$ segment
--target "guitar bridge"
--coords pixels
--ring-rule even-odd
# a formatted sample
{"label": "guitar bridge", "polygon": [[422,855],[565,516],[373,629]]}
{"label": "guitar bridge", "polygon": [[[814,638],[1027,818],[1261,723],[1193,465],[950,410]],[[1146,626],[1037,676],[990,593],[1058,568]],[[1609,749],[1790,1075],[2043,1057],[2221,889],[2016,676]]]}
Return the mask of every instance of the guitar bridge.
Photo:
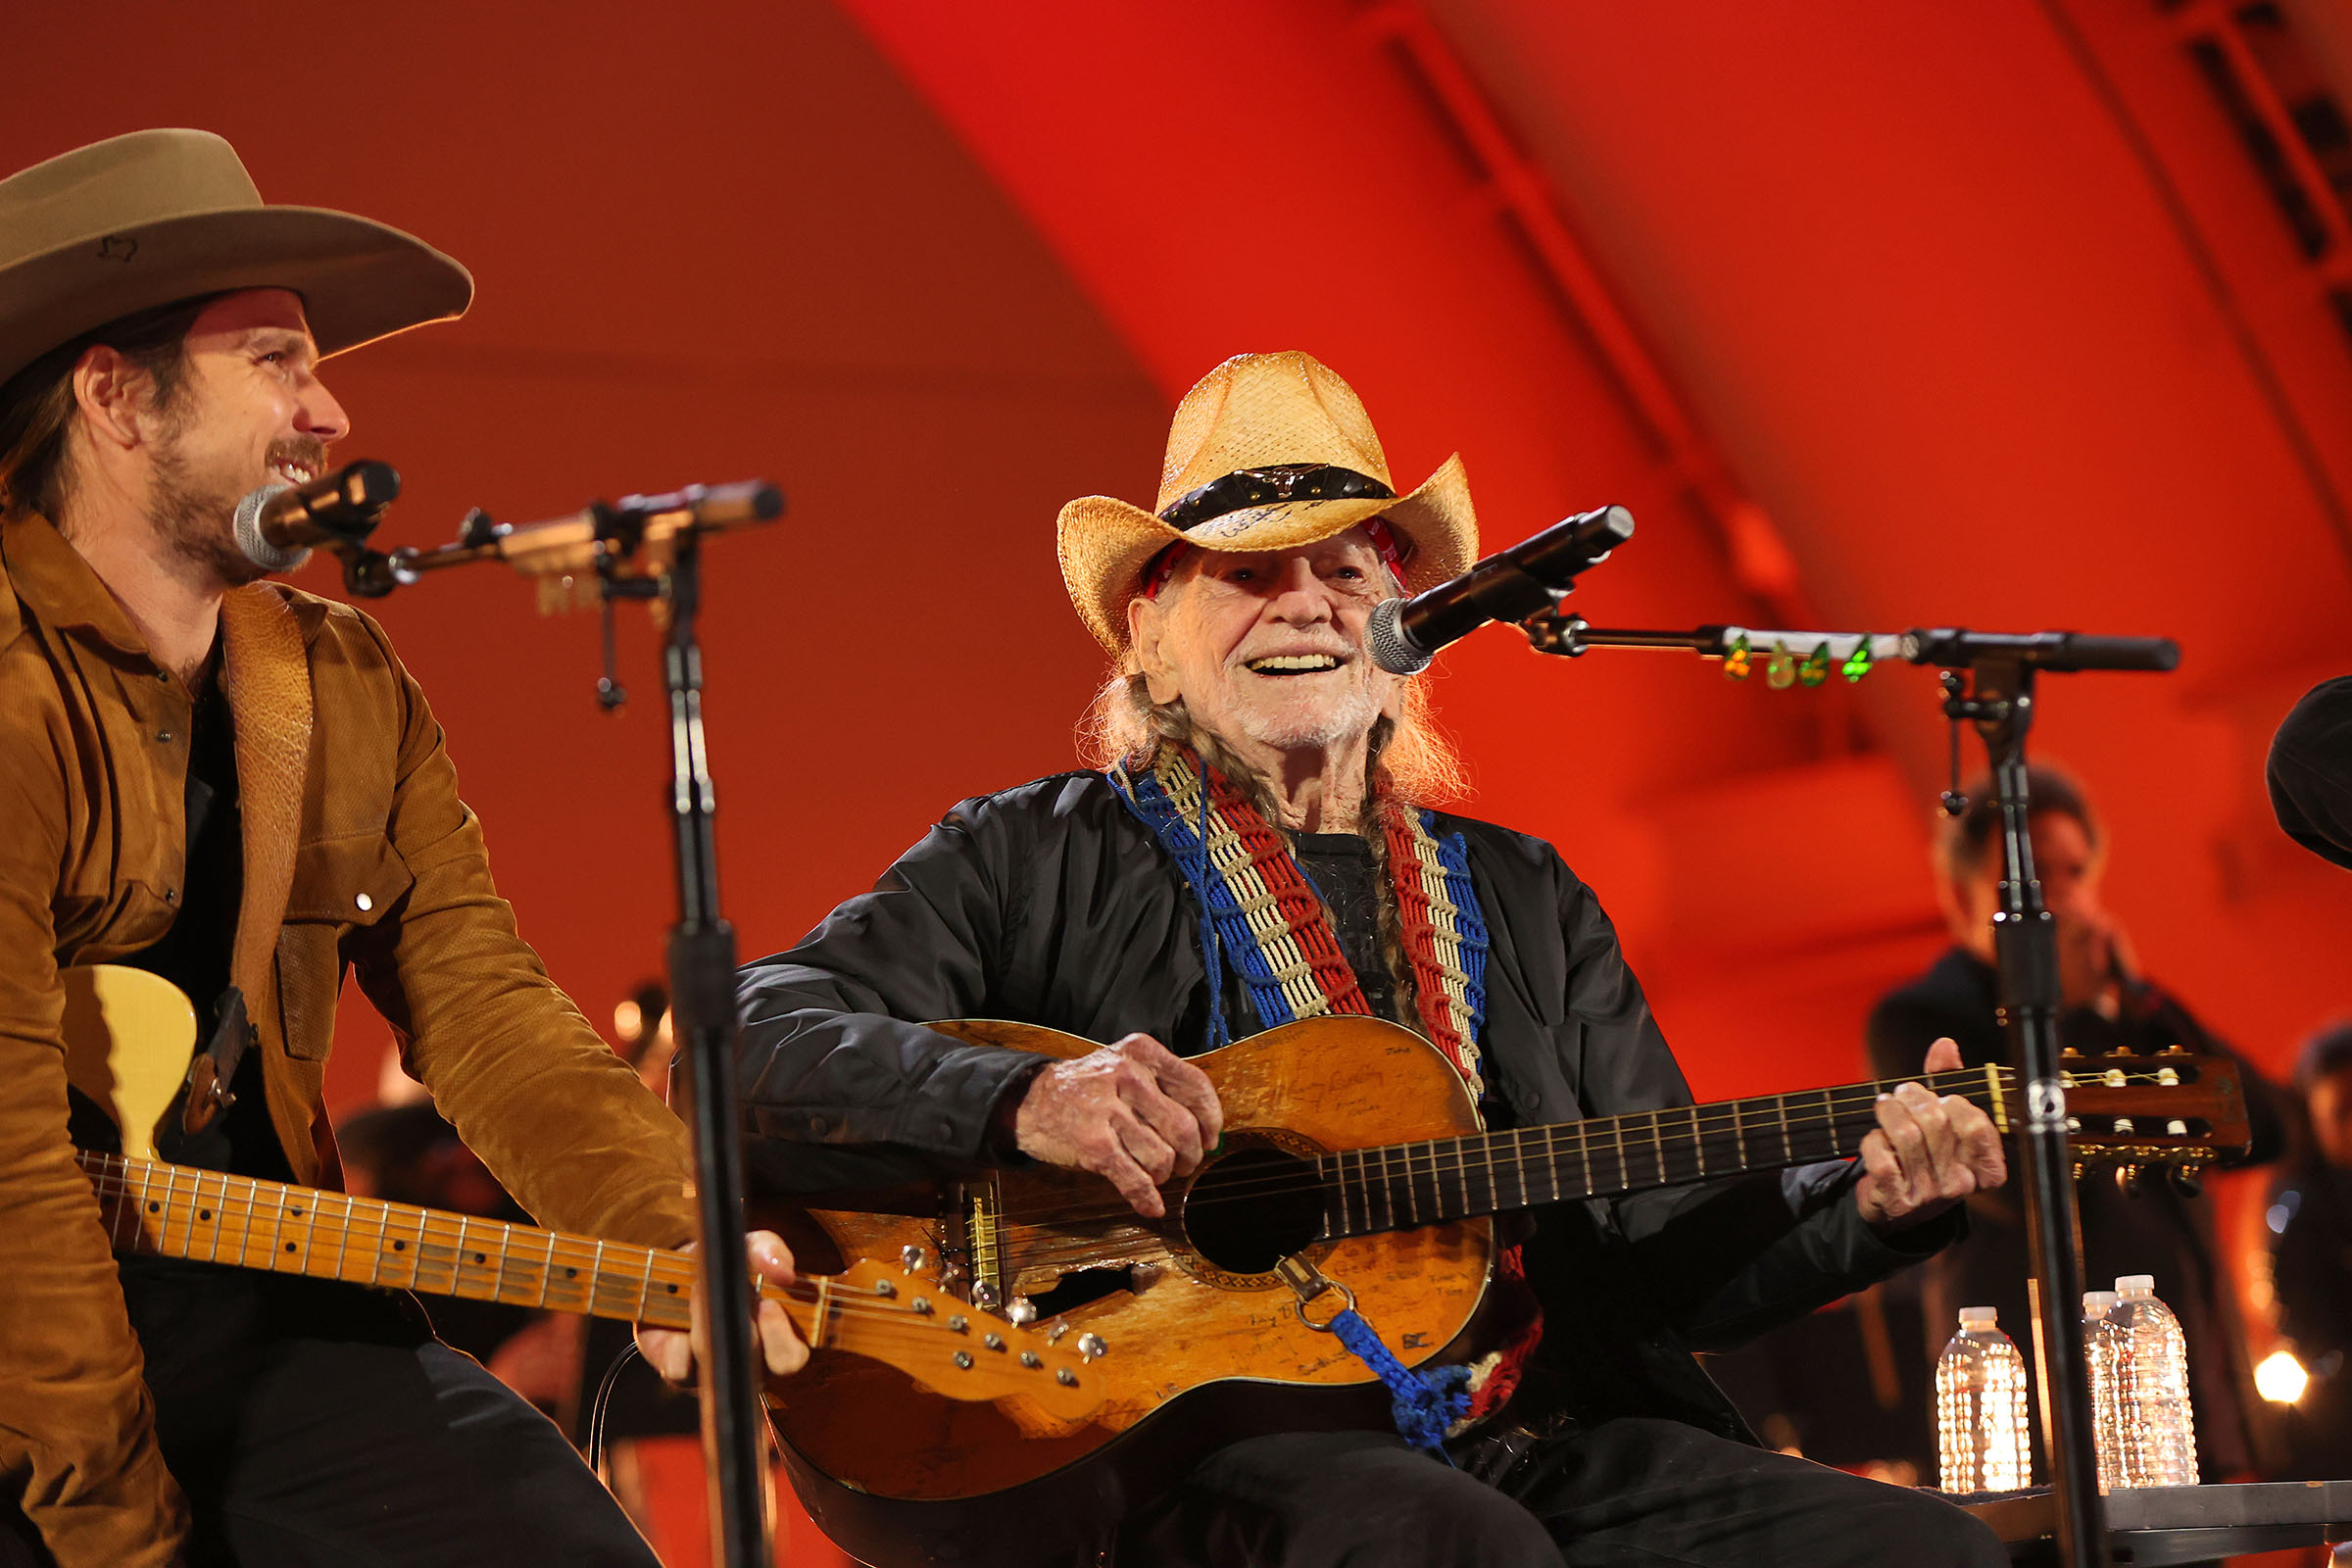
{"label": "guitar bridge", "polygon": [[971,1272],[970,1301],[980,1309],[994,1311],[1003,1305],[1008,1294],[1008,1282],[1004,1279],[1001,1224],[1001,1194],[993,1178],[965,1185],[962,1190],[964,1226]]}

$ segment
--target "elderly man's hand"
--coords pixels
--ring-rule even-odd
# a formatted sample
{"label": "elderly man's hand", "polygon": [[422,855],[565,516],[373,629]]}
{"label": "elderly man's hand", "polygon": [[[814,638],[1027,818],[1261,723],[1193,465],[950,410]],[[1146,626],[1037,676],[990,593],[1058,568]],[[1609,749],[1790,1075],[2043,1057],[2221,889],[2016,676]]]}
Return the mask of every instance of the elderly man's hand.
{"label": "elderly man's hand", "polygon": [[[1986,1112],[1960,1096],[1937,1097],[1917,1083],[1905,1083],[1877,1102],[1879,1128],[1867,1135],[1860,1151],[1865,1172],[1854,1192],[1864,1221],[1882,1234],[1919,1223],[1945,1211],[1974,1193],[1999,1187],[2006,1179],[2005,1155],[1998,1134]],[[1923,1066],[1927,1075],[1957,1069],[1963,1064],[1957,1044],[1948,1038],[1935,1042]]]}
{"label": "elderly man's hand", "polygon": [[1030,1084],[1014,1115],[1014,1138],[1020,1152],[1054,1165],[1092,1171],[1106,1178],[1141,1215],[1159,1218],[1166,1210],[1157,1184],[1197,1168],[1222,1132],[1221,1111],[1207,1075],[1149,1036],[1138,1032],[1081,1057],[1054,1062]]}
{"label": "elderly man's hand", "polygon": [[[692,1334],[639,1324],[635,1338],[645,1358],[663,1379],[676,1387],[690,1384],[697,1364],[708,1356],[700,1322]],[[808,1359],[809,1352],[779,1302],[762,1297],[758,1305],[756,1324],[767,1372],[779,1376],[798,1371]],[[760,1231],[747,1234],[746,1250],[755,1277],[779,1286],[789,1286],[795,1279],[791,1252],[775,1232]]]}

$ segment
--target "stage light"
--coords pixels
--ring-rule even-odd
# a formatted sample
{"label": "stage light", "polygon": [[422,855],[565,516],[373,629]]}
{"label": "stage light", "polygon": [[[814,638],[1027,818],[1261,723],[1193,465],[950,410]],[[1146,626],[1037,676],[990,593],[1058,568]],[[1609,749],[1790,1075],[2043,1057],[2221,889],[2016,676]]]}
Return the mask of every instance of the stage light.
{"label": "stage light", "polygon": [[2293,1404],[2301,1397],[2310,1380],[2306,1369],[2290,1351],[2281,1348],[2263,1360],[2254,1371],[2258,1391],[2264,1398],[2274,1403]]}

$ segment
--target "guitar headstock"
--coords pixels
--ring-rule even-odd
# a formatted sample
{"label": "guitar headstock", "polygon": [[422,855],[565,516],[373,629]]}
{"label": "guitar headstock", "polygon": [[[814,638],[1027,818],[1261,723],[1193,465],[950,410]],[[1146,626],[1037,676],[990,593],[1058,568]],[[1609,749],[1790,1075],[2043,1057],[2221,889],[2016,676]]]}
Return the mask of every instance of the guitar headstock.
{"label": "guitar headstock", "polygon": [[2178,1048],[2150,1054],[2066,1054],[2059,1063],[2065,1088],[2070,1143],[2076,1157],[2085,1161],[2201,1165],[2249,1149],[2252,1138],[2237,1064],[2227,1056],[2197,1054]]}
{"label": "guitar headstock", "polygon": [[832,1280],[838,1292],[854,1299],[894,1310],[885,1334],[843,1334],[835,1344],[886,1361],[939,1395],[963,1401],[1021,1396],[1060,1419],[1077,1421],[1092,1413],[1103,1398],[1102,1380],[1091,1363],[1103,1352],[1097,1336],[1066,1333],[1060,1329],[1018,1325],[973,1306],[943,1286],[919,1249],[908,1249],[908,1256],[899,1267],[868,1259],[855,1262]]}

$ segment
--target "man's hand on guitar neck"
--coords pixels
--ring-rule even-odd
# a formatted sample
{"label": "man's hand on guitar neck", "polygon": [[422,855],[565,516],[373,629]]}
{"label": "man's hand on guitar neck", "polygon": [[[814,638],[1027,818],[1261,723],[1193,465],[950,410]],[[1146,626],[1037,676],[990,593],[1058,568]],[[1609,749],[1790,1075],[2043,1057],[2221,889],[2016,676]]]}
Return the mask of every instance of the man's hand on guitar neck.
{"label": "man's hand on guitar neck", "polygon": [[[1960,1096],[1937,1097],[1918,1083],[1905,1083],[1877,1102],[1879,1128],[1866,1136],[1859,1152],[1865,1171],[1854,1192],[1864,1221],[1881,1234],[1902,1229],[1944,1212],[1974,1193],[1999,1187],[2006,1179],[2005,1154],[1997,1132],[1985,1111]],[[1947,1038],[1936,1041],[1928,1053],[1923,1071],[1930,1075],[1958,1069],[1964,1064],[1956,1043]]]}
{"label": "man's hand on guitar neck", "polygon": [[[705,1358],[704,1334],[699,1325],[690,1333],[639,1324],[635,1340],[646,1359],[664,1380],[676,1386],[690,1385],[699,1361]],[[809,1351],[778,1300],[761,1298],[755,1318],[765,1366],[771,1374],[783,1376],[797,1371],[808,1362]],[[790,1250],[773,1231],[759,1231],[746,1235],[746,1250],[756,1280],[783,1287],[796,1281]]]}
{"label": "man's hand on guitar neck", "polygon": [[1139,1213],[1155,1219],[1166,1212],[1157,1185],[1196,1169],[1221,1134],[1222,1115],[1208,1076],[1148,1035],[1136,1033],[1080,1057],[1054,1062],[1031,1082],[1014,1114],[1013,1135],[1019,1152],[1047,1163],[1102,1175]]}

